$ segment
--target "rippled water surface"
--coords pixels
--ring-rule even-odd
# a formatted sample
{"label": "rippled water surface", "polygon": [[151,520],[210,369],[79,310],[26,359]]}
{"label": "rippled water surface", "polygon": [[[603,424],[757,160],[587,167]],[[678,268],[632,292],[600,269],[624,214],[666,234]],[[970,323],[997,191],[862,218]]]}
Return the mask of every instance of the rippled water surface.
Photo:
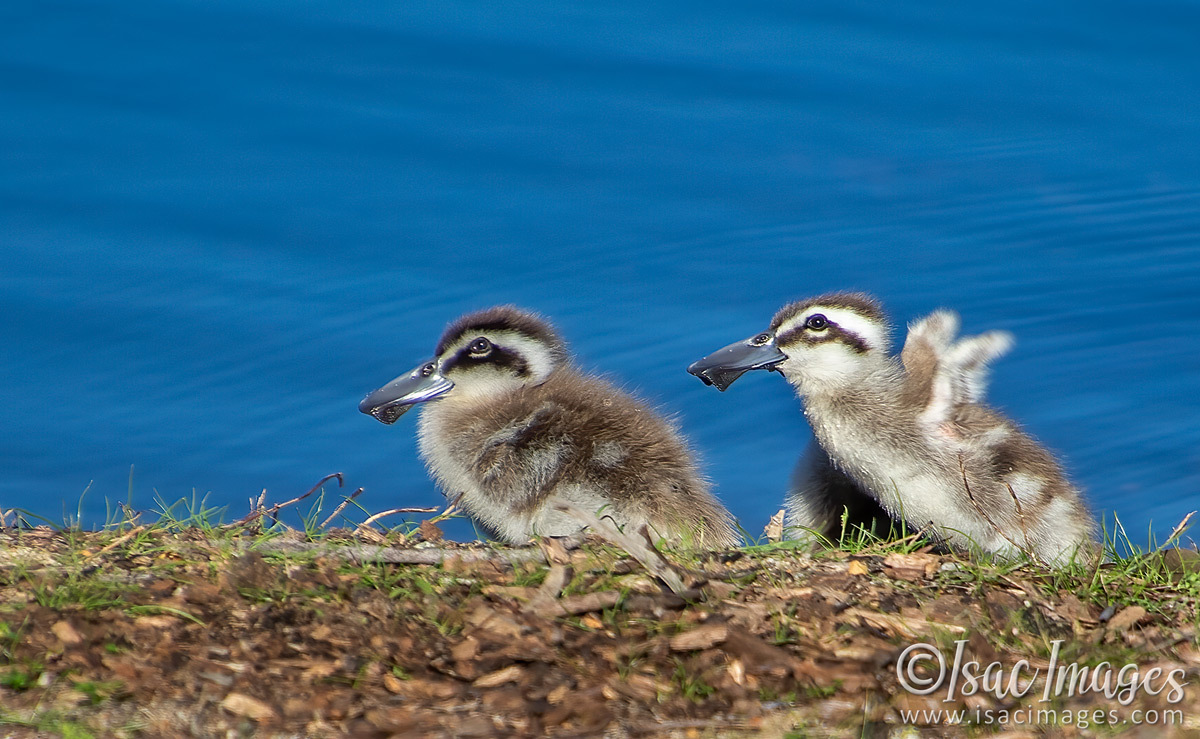
{"label": "rippled water surface", "polygon": [[779,507],[789,470],[809,437],[797,403],[777,374],[755,373],[721,395],[683,372],[691,360],[761,328],[782,302],[833,288],[873,291],[902,323],[942,305],[961,311],[966,331],[1008,328],[1019,344],[996,368],[990,397],[1062,456],[1099,511],[1118,514],[1136,540],[1200,505],[1200,83],[1200,9],[1192,2],[1026,2],[992,8],[960,3],[509,3],[129,2],[28,4],[0,9],[0,307],[4,326],[0,367],[0,507],[21,507],[58,521],[79,507],[91,523],[132,492],[135,509],[197,493],[241,516],[251,495],[284,500],[338,470],[368,510],[442,502],[416,455],[412,415],[388,428],[356,412],[360,397],[427,355],[446,321],[469,309],[510,301],[552,316],[583,361],[677,416],[724,500],[753,532]]}

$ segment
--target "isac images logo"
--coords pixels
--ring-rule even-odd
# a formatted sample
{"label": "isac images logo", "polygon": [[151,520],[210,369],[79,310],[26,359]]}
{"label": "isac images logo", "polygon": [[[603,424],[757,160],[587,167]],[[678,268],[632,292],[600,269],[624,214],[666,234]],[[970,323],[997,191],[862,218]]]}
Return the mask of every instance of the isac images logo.
{"label": "isac images logo", "polygon": [[[1091,694],[1104,697],[1123,707],[1129,706],[1139,695],[1160,696],[1170,705],[1177,705],[1185,696],[1185,670],[1178,668],[1168,670],[1153,666],[1145,670],[1132,663],[1119,666],[1106,662],[1090,665],[1061,662],[1060,651],[1063,640],[1054,640],[1048,665],[1044,669],[1034,667],[1025,659],[1008,667],[998,661],[984,664],[965,656],[966,640],[958,640],[951,664],[936,646],[924,643],[913,644],[902,652],[896,661],[896,674],[902,686],[912,694],[925,696],[944,690],[943,703],[978,694],[989,695],[998,699],[1034,697],[1039,704],[1059,698]],[[1133,712],[1123,720],[1118,710],[1069,712],[1026,709],[1022,711],[1005,711],[1002,716],[993,711],[921,711],[910,717],[901,717],[914,723],[961,723],[972,720],[977,723],[1073,723],[1084,729],[1090,724],[1183,722],[1182,712],[1178,710]]]}

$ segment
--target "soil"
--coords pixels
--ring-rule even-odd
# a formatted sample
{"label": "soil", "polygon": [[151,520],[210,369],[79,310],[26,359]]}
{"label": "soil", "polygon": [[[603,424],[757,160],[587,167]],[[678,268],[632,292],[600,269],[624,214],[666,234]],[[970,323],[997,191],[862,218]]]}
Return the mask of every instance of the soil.
{"label": "soil", "polygon": [[[553,542],[526,549],[438,542],[436,526],[400,546],[369,550],[343,531],[309,543],[302,536],[140,528],[91,534],[45,528],[0,529],[0,737],[63,736],[465,737],[964,736],[968,734],[1194,736],[1200,733],[1200,672],[1195,603],[1165,602],[1158,608],[1101,601],[1068,579],[1033,567],[978,567],[957,557],[921,551],[811,553],[771,546],[684,559],[668,554],[683,590],[674,593],[647,565],[606,542],[589,540],[570,552]],[[983,689],[947,700],[944,688],[922,697],[903,687],[896,664],[910,644],[929,643],[951,660],[960,642],[967,658],[1011,672],[1021,659],[1044,673],[1057,644],[1059,662],[1135,664],[1141,676],[1153,668],[1185,675],[1182,700],[1140,689],[1127,706],[1095,690],[1040,702],[1041,684],[1024,700]],[[1128,722],[1134,710],[1179,710],[1182,717],[1170,725],[1135,726]],[[919,710],[965,709],[970,727],[900,713]],[[1017,710],[1055,711],[1056,723],[1014,719]],[[1078,721],[1078,711],[1105,711],[1105,721]],[[436,564],[391,563],[382,560],[423,557]],[[1002,710],[1010,712],[1008,723],[992,723]],[[927,678],[929,663],[912,673]]]}

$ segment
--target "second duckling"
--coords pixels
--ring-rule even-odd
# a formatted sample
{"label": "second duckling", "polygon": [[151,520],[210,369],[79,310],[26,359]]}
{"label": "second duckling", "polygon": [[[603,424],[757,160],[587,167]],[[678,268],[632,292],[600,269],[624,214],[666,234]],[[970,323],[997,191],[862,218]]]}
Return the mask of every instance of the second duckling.
{"label": "second duckling", "polygon": [[[1048,563],[1064,563],[1076,554],[1090,556],[1094,525],[1078,490],[1069,482],[1053,456],[1010,421],[982,403],[987,363],[1007,350],[1012,338],[999,331],[955,341],[957,315],[942,310],[913,325],[899,362],[889,354],[890,325],[876,300],[861,293],[836,293],[791,303],[778,312],[765,332],[729,346],[693,364],[688,371],[722,390],[751,369],[779,370],[795,389],[823,452],[837,470],[875,498],[890,514],[914,527],[928,530],[961,547],[974,546],[1006,557],[1022,551]],[[829,506],[798,487],[788,503],[794,519],[801,519]]]}
{"label": "second duckling", "polygon": [[688,448],[673,426],[644,404],[599,378],[582,373],[570,360],[565,343],[548,323],[535,315],[508,305],[461,316],[444,331],[432,359],[366,396],[359,410],[389,425],[415,404],[425,404],[418,426],[419,450],[430,472],[444,492],[485,528],[511,543],[526,543],[533,535],[564,536],[580,531],[580,522],[555,506],[565,501],[635,530],[648,523],[652,533],[674,542],[714,548],[732,547],[740,543],[731,515],[714,497],[697,471]]}

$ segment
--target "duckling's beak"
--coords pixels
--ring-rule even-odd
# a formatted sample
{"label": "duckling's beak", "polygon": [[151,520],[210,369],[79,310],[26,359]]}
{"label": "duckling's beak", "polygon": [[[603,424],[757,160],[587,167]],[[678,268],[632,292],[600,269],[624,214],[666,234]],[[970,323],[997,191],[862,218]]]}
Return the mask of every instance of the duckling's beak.
{"label": "duckling's beak", "polygon": [[707,385],[715,386],[721,391],[725,390],[737,379],[748,370],[761,369],[771,370],[788,358],[772,342],[761,345],[752,344],[750,340],[744,340],[727,346],[690,365],[687,371],[700,379]]}
{"label": "duckling's beak", "polygon": [[392,424],[415,404],[434,399],[443,395],[453,388],[454,384],[440,373],[435,362],[430,361],[420,365],[410,373],[401,376],[367,395],[359,404],[360,412],[370,415],[385,424]]}

